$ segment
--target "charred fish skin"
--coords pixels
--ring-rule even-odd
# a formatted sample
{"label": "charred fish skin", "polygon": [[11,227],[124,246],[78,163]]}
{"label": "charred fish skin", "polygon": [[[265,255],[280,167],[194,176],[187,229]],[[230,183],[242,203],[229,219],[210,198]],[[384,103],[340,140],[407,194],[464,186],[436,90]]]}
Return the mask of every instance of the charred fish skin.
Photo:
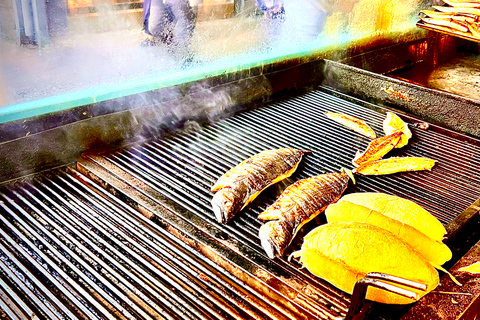
{"label": "charred fish skin", "polygon": [[222,175],[213,186],[210,191],[214,192],[224,187],[228,187],[242,179],[254,179],[262,181],[271,177],[277,177],[283,174],[295,165],[299,163],[303,154],[310,151],[301,151],[289,148],[281,148],[283,149],[267,150],[263,151],[245,160]]}
{"label": "charred fish skin", "polygon": [[269,258],[273,259],[276,256],[283,256],[286,249],[290,244],[301,227],[326,209],[327,206],[337,201],[341,196],[347,187],[350,178],[347,173],[342,172],[340,173],[332,173],[320,175],[297,181],[296,183],[288,187],[280,197],[258,217],[261,220],[271,220],[262,226],[259,231],[259,236],[263,247]]}
{"label": "charred fish skin", "polygon": [[302,158],[303,154],[311,152],[288,148],[280,148],[282,149],[268,150],[259,153],[244,161],[231,169],[219,178],[212,188],[212,192],[216,192],[211,201],[212,207],[217,221],[221,223],[227,223],[240,211],[260,194],[265,188],[290,176],[294,173]]}
{"label": "charred fish skin", "polygon": [[242,206],[242,202],[235,200],[241,198],[241,193],[245,194],[245,190],[238,190],[241,188],[223,188],[216,193],[213,197],[211,202],[214,213],[217,221],[224,224],[230,221],[234,217],[235,213],[241,210]]}

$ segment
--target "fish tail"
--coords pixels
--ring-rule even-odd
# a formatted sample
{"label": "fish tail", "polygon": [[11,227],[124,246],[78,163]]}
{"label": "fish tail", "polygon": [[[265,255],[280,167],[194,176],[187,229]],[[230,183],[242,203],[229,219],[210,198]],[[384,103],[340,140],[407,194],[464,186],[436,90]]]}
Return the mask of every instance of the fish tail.
{"label": "fish tail", "polygon": [[350,170],[344,167],[342,169],[341,167],[341,172],[346,173],[352,181],[355,185],[356,183],[354,176],[355,171]]}
{"label": "fish tail", "polygon": [[297,250],[299,251],[295,251],[290,254],[287,260],[288,260],[290,263],[292,258],[297,258],[301,256],[301,250]]}

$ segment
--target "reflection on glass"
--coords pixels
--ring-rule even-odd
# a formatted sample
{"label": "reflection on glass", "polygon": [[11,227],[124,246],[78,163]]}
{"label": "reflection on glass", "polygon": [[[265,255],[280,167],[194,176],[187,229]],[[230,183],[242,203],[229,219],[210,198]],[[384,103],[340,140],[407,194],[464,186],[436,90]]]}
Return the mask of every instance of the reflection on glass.
{"label": "reflection on glass", "polygon": [[116,84],[136,79],[159,76],[175,77],[180,72],[195,72],[211,65],[226,66],[240,66],[245,63],[279,60],[283,57],[316,53],[331,50],[344,51],[350,45],[358,45],[358,40],[373,41],[381,37],[405,41],[405,35],[414,30],[419,10],[431,2],[415,0],[143,0],[48,0],[44,7],[32,8],[32,0],[13,0],[0,6],[1,58],[0,91],[0,106],[12,105],[48,97]]}

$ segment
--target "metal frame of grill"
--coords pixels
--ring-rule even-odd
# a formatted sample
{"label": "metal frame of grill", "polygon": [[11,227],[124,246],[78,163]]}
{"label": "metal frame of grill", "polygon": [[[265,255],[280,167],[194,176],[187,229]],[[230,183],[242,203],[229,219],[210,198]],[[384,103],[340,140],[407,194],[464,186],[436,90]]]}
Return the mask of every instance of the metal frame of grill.
{"label": "metal frame of grill", "polygon": [[[403,155],[430,156],[439,160],[439,167],[431,173],[374,178],[359,177],[357,184],[346,191],[383,191],[414,199],[438,217],[448,228],[447,242],[454,252],[454,260],[446,266],[457,276],[458,260],[472,259],[476,250],[467,250],[478,241],[479,207],[477,182],[479,140],[458,132],[479,137],[478,127],[470,114],[478,113],[478,102],[418,86],[335,62],[309,57],[235,72],[180,86],[94,104],[55,114],[0,125],[0,181],[58,166],[63,168],[4,183],[0,191],[0,316],[13,319],[32,318],[96,318],[235,319],[332,318],[345,316],[352,302],[350,296],[283,259],[269,260],[262,251],[256,233],[261,223],[255,217],[293,180],[350,166],[355,151],[363,149],[369,141],[321,117],[324,110],[350,113],[373,123],[374,130],[380,132],[385,107],[400,113],[406,111],[418,117],[401,114],[412,126],[415,135],[408,147],[397,152]],[[218,176],[243,159],[263,149],[285,145],[314,149],[291,179],[270,188],[228,226],[217,225],[209,209],[209,187]],[[457,301],[473,310],[480,300],[472,277],[459,275],[470,295],[459,293]],[[408,52],[415,63],[424,57],[425,40],[417,40],[390,48],[386,52]],[[439,293],[434,293],[432,300],[424,299],[413,307],[404,319],[419,319],[433,300],[439,307]],[[171,127],[187,125],[189,120],[214,122],[199,130],[185,130],[169,135]],[[221,107],[222,112],[203,108],[210,100],[225,92],[231,99]],[[385,318],[405,310],[396,308],[372,305]],[[425,132],[414,125],[426,119],[438,122]],[[378,59],[378,52],[347,62],[353,65],[365,63],[372,56]],[[83,155],[77,163],[65,168],[80,152],[93,149],[103,150]],[[450,292],[457,290],[444,276],[441,289]],[[393,62],[403,65],[406,54],[399,54]],[[304,230],[324,221],[320,217],[306,226]],[[300,233],[292,247],[299,247]],[[138,136],[150,139],[138,144]],[[308,92],[323,83],[319,91]],[[269,101],[267,106],[253,109]],[[118,147],[133,142],[129,147]]]}
{"label": "metal frame of grill", "polygon": [[[91,318],[234,319],[333,318],[346,316],[351,302],[349,296],[284,259],[269,260],[261,248],[257,235],[260,224],[256,217],[288,184],[297,179],[349,167],[355,152],[368,145],[368,139],[361,137],[323,117],[323,111],[342,112],[364,118],[379,133],[385,109],[354,99],[350,101],[336,97],[329,89],[322,89],[245,112],[196,130],[184,131],[104,154],[86,154],[80,158],[75,168],[59,169],[4,185],[1,195],[0,271],[3,279],[0,285],[2,307],[11,319],[35,315],[46,318]],[[413,126],[414,137],[407,148],[398,152],[403,155],[429,156],[440,161],[433,172],[411,173],[376,178],[362,177],[346,191],[382,191],[413,199],[428,209],[448,226],[451,244],[463,226],[476,219],[475,203],[478,193],[474,181],[478,180],[478,141],[466,137],[459,139],[446,130],[432,125],[427,132]],[[312,150],[292,178],[269,189],[228,225],[218,225],[209,206],[211,195],[208,190],[218,176],[243,159],[261,150],[286,145]],[[321,222],[321,218],[305,226],[304,232]],[[386,308],[387,314],[398,313],[398,309]],[[302,233],[291,248],[298,248]],[[460,249],[452,248],[460,257],[465,253]],[[422,120],[406,117],[411,124]]]}

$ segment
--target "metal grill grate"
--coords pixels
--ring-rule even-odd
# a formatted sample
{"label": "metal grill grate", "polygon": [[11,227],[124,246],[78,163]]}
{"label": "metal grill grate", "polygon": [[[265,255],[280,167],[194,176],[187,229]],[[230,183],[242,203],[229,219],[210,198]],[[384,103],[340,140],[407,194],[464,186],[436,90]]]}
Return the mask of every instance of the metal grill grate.
{"label": "metal grill grate", "polygon": [[[383,114],[317,91],[263,108],[243,113],[210,126],[202,128],[200,132],[179,134],[167,139],[150,142],[142,146],[120,151],[106,157],[110,162],[137,177],[180,205],[206,219],[213,219],[210,205],[211,195],[209,189],[220,175],[246,158],[265,149],[289,146],[304,150],[312,150],[313,154],[307,156],[292,180],[339,170],[343,167],[352,168],[351,162],[357,151],[363,151],[368,144],[369,140],[328,119],[322,114],[326,111],[340,112],[359,117],[369,123],[380,137],[383,133],[382,128]],[[446,224],[464,210],[478,198],[480,188],[474,183],[479,176],[479,152],[476,146],[435,131],[412,128],[413,136],[408,146],[392,152],[391,156],[415,156],[428,157],[438,161],[432,172],[416,172],[377,177],[358,177],[358,183],[347,191],[379,191],[393,194],[410,199],[420,204]],[[264,197],[239,216],[233,223],[256,231],[260,223],[255,217],[273,201]]]}
{"label": "metal grill grate", "polygon": [[67,172],[58,172],[54,177],[15,187],[1,194],[0,239],[0,266],[2,281],[3,298],[6,303],[3,309],[9,312],[12,319],[21,318],[19,311],[30,318],[34,315],[51,319],[182,319],[281,318],[286,316],[277,313],[245,289],[239,280],[191,248],[167,231],[92,183],[85,185],[81,180],[89,182],[87,178],[76,173],[77,178]]}
{"label": "metal grill grate", "polygon": [[[184,132],[102,156],[86,155],[79,161],[79,167],[88,177],[72,169],[55,171],[49,174],[36,177],[34,181],[7,186],[0,195],[0,306],[11,319],[36,316],[52,319],[138,319],[292,319],[333,318],[345,315],[349,304],[349,296],[284,259],[268,260],[257,236],[261,222],[256,218],[292,180],[352,167],[351,162],[357,150],[364,150],[369,140],[324,117],[324,111],[341,112],[364,119],[381,136],[384,114],[321,91],[314,92],[245,112],[192,132]],[[412,128],[413,136],[408,146],[396,151],[393,155],[430,157],[439,161],[432,171],[377,177],[357,177],[357,184],[349,187],[346,192],[380,191],[411,199],[424,207],[446,224],[474,202],[480,193],[476,182],[479,178],[479,153],[475,144],[452,137],[437,130],[423,130]],[[285,146],[314,151],[305,157],[296,173],[290,178],[266,190],[227,226],[216,223],[210,206],[211,194],[209,189],[220,175],[244,159],[263,150]],[[159,216],[148,219],[139,212],[151,211]],[[305,232],[313,227],[319,220],[307,224]],[[298,249],[301,233],[291,249]],[[103,183],[111,193],[89,178]],[[94,171],[91,163],[104,171]],[[168,209],[154,211],[155,206]]]}
{"label": "metal grill grate", "polygon": [[[110,173],[113,167],[129,175],[122,178],[128,184],[129,177],[144,184],[149,189],[156,190],[152,198],[162,197],[168,201],[159,201],[186,220],[192,212],[199,219],[197,224],[205,224],[204,232],[210,232],[207,226],[214,226],[235,241],[234,250],[250,259],[250,263],[285,281],[282,277],[286,274],[294,278],[316,286],[329,286],[284,260],[279,259],[267,263],[257,235],[261,222],[255,218],[280,194],[281,190],[297,179],[338,170],[342,167],[352,168],[351,162],[357,150],[365,150],[369,140],[329,120],[322,114],[326,111],[341,112],[365,119],[381,136],[384,114],[335,97],[324,92],[317,91],[262,108],[245,112],[192,133],[180,133],[165,139],[149,142],[143,145],[105,155],[101,160],[93,156],[88,161],[96,162]],[[358,177],[356,186],[350,186],[347,192],[366,191],[386,192],[410,199],[420,204],[446,224],[453,219],[475,201],[480,193],[478,189],[472,189],[472,183],[478,176],[478,153],[475,144],[464,142],[437,131],[412,128],[414,136],[408,146],[391,154],[401,156],[423,156],[439,160],[432,172],[417,172],[378,177]],[[265,149],[275,148],[289,146],[313,151],[313,155],[308,155],[292,178],[271,188],[261,195],[228,225],[218,225],[215,220],[210,205],[212,195],[209,190],[219,176],[246,158]],[[337,301],[343,300],[338,292],[323,291],[328,300]],[[292,246],[291,250],[299,248],[301,235]],[[305,229],[313,227],[313,223]]]}

